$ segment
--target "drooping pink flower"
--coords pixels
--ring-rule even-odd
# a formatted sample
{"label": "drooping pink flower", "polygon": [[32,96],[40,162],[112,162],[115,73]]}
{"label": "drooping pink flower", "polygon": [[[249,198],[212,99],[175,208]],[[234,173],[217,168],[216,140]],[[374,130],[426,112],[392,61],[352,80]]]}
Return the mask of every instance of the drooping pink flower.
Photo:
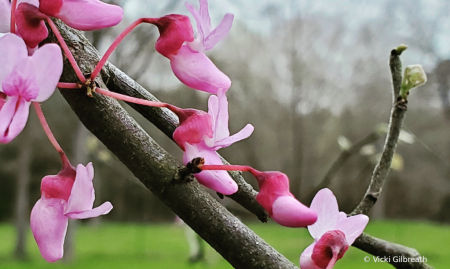
{"label": "drooping pink flower", "polygon": [[[219,89],[218,96],[213,95],[209,97],[208,108],[208,113],[192,109],[175,111],[180,120],[180,125],[175,131],[173,135],[174,139],[180,147],[184,150],[183,161],[185,165],[195,157],[203,157],[205,160],[205,164],[223,164],[216,150],[227,147],[234,143],[250,136],[254,129],[252,125],[248,124],[239,132],[231,136],[228,127],[228,102],[224,91]],[[235,193],[239,187],[226,171],[203,171],[195,175],[199,182],[205,186],[223,194],[228,195]]]}
{"label": "drooping pink flower", "polygon": [[29,47],[34,47],[47,37],[48,33],[44,21],[49,16],[59,18],[68,25],[78,30],[87,31],[96,30],[116,25],[123,19],[123,10],[119,6],[107,4],[97,0],[27,0],[25,1],[19,1],[15,14],[19,34],[22,36]]}
{"label": "drooping pink flower", "polygon": [[41,197],[36,203],[32,210],[30,220],[31,229],[40,251],[44,259],[49,262],[54,262],[62,258],[64,241],[67,230],[68,222],[68,218],[77,219],[82,219],[91,218],[106,214],[111,211],[112,207],[111,202],[106,202],[98,207],[93,208],[95,197],[93,185],[92,181],[94,176],[94,170],[91,162],[86,167],[79,164],[75,170],[67,161],[62,170],[58,175],[43,177],[41,184]]}
{"label": "drooping pink flower", "polygon": [[273,220],[281,225],[288,227],[305,227],[316,222],[317,218],[317,213],[311,208],[309,208],[297,200],[289,190],[289,179],[285,174],[277,171],[261,172],[253,169],[250,172],[254,175],[258,182],[259,186],[259,192],[256,197],[256,199],[261,206],[266,210]]}
{"label": "drooping pink flower", "polygon": [[58,45],[54,44],[48,44],[43,46],[35,52],[32,56],[28,56],[27,48],[23,40],[19,37],[9,33],[0,39],[0,82],[1,86],[0,90],[6,97],[0,111],[0,143],[7,143],[14,139],[24,128],[28,118],[30,102],[42,102],[48,99],[52,95],[55,90],[63,69],[63,63],[61,51]]}
{"label": "drooping pink flower", "polygon": [[315,241],[302,252],[300,259],[300,267],[303,269],[331,269],[339,259],[341,259],[349,247],[363,231],[369,220],[367,216],[362,214],[349,217],[343,212],[339,212],[337,201],[335,195],[328,189],[326,188],[319,191],[314,198],[310,208],[314,210],[318,213],[318,218],[316,223],[308,227],[309,232]]}
{"label": "drooping pink flower", "polygon": [[[186,3],[187,8],[193,15],[197,22],[197,38],[194,39],[192,27],[188,17],[180,15],[169,15],[155,20],[155,22],[150,22],[157,26],[160,32],[160,36],[157,41],[156,46],[156,50],[166,57],[170,59],[171,67],[174,73],[182,83],[191,88],[216,94],[220,88],[227,92],[231,85],[231,80],[224,73],[220,71],[204,53],[205,50],[212,49],[216,43],[225,37],[230,29],[234,18],[232,14],[226,14],[220,24],[214,29],[212,29],[206,0],[200,0],[200,11],[195,10],[190,4]],[[167,16],[172,16],[169,21]]]}

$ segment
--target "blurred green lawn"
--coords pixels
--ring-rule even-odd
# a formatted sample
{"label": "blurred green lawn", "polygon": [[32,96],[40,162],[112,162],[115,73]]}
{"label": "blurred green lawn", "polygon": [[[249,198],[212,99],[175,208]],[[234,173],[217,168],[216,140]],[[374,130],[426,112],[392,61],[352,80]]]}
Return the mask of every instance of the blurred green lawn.
{"label": "blurred green lawn", "polygon": [[[14,269],[33,268],[81,268],[86,269],[93,268],[97,269],[106,268],[110,269],[119,268],[133,269],[138,268],[175,268],[180,269],[187,268],[191,269],[208,268],[233,268],[209,246],[206,251],[206,261],[193,265],[188,263],[188,248],[183,228],[172,224],[145,225],[139,224],[105,223],[99,226],[78,225],[76,241],[76,256],[75,261],[69,264],[61,262],[50,264],[44,261],[40,254],[30,232],[27,245],[31,258],[26,262],[15,261],[12,256],[15,240],[15,231],[13,226],[9,224],[0,224],[0,268]],[[446,268],[450,263],[449,247],[450,237],[450,226],[444,226],[430,223],[412,222],[374,221],[366,228],[366,232],[378,237],[416,248],[421,254],[427,258],[429,264],[437,268]],[[284,255],[297,265],[299,257],[304,248],[311,243],[312,239],[306,229],[298,229],[286,228],[273,224],[251,224],[248,226]],[[370,268],[393,268],[389,264],[370,262],[364,262],[364,257],[369,255],[355,248],[350,248],[342,260],[337,263],[335,269]]]}

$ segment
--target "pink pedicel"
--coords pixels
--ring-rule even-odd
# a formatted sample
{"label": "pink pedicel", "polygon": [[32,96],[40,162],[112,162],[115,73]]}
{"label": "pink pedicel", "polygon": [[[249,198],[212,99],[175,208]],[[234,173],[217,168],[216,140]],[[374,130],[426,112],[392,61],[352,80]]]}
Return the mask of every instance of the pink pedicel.
{"label": "pink pedicel", "polygon": [[31,229],[40,251],[44,259],[49,262],[54,262],[62,258],[63,254],[63,246],[69,218],[76,219],[82,219],[91,218],[106,214],[111,211],[112,207],[111,202],[106,202],[98,207],[93,208],[93,204],[95,199],[95,194],[92,181],[94,176],[94,170],[91,162],[86,166],[79,164],[76,169],[71,166],[64,154],[62,154],[63,168],[58,175],[43,177],[41,184],[41,197],[36,203],[32,210],[30,220]]}
{"label": "pink pedicel", "polygon": [[27,48],[23,40],[19,37],[10,33],[0,39],[0,79],[1,91],[6,97],[0,111],[0,143],[7,143],[14,139],[24,128],[28,118],[30,102],[42,102],[48,99],[52,95],[55,90],[63,69],[63,63],[61,51],[58,45],[54,44],[47,44],[38,49],[32,56],[28,56]]}
{"label": "pink pedicel", "polygon": [[339,259],[341,259],[348,248],[364,230],[369,220],[367,216],[362,214],[349,217],[343,212],[339,212],[337,201],[335,195],[328,189],[326,188],[319,191],[314,198],[311,204],[310,208],[316,211],[318,215],[317,222],[307,228],[315,241],[302,252],[300,259],[300,265],[301,269],[331,269]]}

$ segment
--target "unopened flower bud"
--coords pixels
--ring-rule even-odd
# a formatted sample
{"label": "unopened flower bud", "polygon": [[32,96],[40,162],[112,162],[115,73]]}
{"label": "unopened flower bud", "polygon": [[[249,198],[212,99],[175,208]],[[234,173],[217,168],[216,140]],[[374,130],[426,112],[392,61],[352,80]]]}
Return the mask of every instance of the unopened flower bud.
{"label": "unopened flower bud", "polygon": [[401,89],[400,94],[405,100],[407,96],[409,91],[410,90],[426,83],[427,79],[426,73],[424,71],[421,65],[411,65],[405,68],[404,76]]}

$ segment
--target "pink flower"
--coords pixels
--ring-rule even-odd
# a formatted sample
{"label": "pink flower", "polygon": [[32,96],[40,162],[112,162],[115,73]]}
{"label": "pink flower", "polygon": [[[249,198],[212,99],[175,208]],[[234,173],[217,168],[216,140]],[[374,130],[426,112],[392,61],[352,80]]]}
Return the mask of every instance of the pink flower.
{"label": "pink flower", "polygon": [[303,269],[331,269],[339,259],[341,259],[349,247],[363,231],[369,220],[367,216],[362,214],[349,217],[343,212],[339,212],[337,201],[335,195],[328,189],[326,188],[319,191],[314,198],[311,204],[311,209],[315,210],[318,214],[318,219],[316,223],[308,227],[309,232],[315,241],[302,252],[300,259],[300,267]]}
{"label": "pink flower", "polygon": [[[228,127],[228,102],[225,94],[223,90],[219,90],[218,96],[210,96],[208,104],[208,113],[192,109],[175,111],[180,120],[180,125],[175,131],[173,135],[174,139],[180,147],[184,150],[183,161],[185,165],[195,157],[203,157],[205,160],[205,164],[223,164],[216,150],[227,147],[234,143],[250,136],[254,129],[252,125],[248,124],[239,132],[231,136]],[[205,186],[223,194],[228,195],[235,193],[239,187],[226,171],[203,171],[195,175],[199,182]]]}
{"label": "pink flower", "polygon": [[42,102],[48,99],[54,92],[62,72],[63,67],[63,63],[61,51],[58,45],[54,44],[49,44],[45,45],[36,51],[32,56],[28,56],[27,48],[24,42],[20,37],[9,33],[0,39],[0,82],[1,86],[0,91],[7,97],[3,99],[4,103],[0,110],[0,143],[7,143],[14,139],[23,129],[27,121],[31,102]]}
{"label": "pink flower", "polygon": [[206,0],[200,0],[200,11],[195,10],[190,4],[186,3],[187,8],[193,15],[197,22],[197,27],[198,31],[196,40],[194,39],[192,27],[188,17],[180,15],[170,15],[157,19],[152,23],[159,27],[160,35],[156,44],[156,50],[164,56],[170,59],[171,67],[175,75],[182,83],[191,88],[216,94],[220,88],[227,92],[231,85],[231,80],[215,66],[209,58],[204,53],[205,50],[212,49],[216,43],[225,37],[230,29],[234,18],[232,14],[226,14],[220,24],[214,29],[212,29]]}
{"label": "pink flower", "polygon": [[80,164],[77,166],[76,171],[67,160],[62,171],[57,175],[43,177],[41,184],[41,197],[36,203],[32,210],[30,220],[31,229],[40,251],[43,258],[49,262],[54,262],[62,258],[63,254],[63,248],[65,235],[67,231],[68,222],[68,218],[77,219],[83,219],[95,217],[109,213],[112,208],[111,202],[106,202],[98,207],[93,208],[95,197],[92,180],[95,173],[91,162],[86,167]]}
{"label": "pink flower", "polygon": [[289,178],[283,173],[275,171],[265,172],[260,172],[253,169],[249,171],[254,175],[258,182],[259,186],[259,193],[257,194],[256,199],[261,206],[266,210],[273,220],[281,225],[289,227],[305,227],[316,222],[317,218],[317,214],[313,208],[308,208],[296,199],[289,190]]}
{"label": "pink flower", "polygon": [[123,19],[123,10],[119,6],[107,4],[97,0],[27,0],[18,4],[15,14],[19,33],[24,39],[28,46],[33,48],[39,44],[42,40],[46,38],[48,34],[44,21],[48,16],[59,18],[68,25],[78,30],[87,31],[96,30],[116,25]]}

